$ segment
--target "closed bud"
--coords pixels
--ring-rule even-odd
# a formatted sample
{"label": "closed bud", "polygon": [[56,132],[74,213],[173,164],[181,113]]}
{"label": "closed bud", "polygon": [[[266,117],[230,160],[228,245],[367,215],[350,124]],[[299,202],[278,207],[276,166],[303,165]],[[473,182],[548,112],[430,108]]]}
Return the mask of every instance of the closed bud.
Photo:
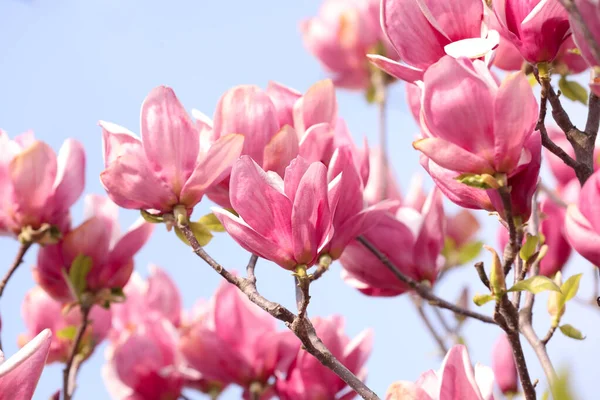
{"label": "closed bud", "polygon": [[506,285],[504,273],[501,261],[496,251],[492,247],[488,246],[483,247],[492,253],[492,266],[490,274],[490,287],[492,294],[498,297],[502,295],[506,290]]}

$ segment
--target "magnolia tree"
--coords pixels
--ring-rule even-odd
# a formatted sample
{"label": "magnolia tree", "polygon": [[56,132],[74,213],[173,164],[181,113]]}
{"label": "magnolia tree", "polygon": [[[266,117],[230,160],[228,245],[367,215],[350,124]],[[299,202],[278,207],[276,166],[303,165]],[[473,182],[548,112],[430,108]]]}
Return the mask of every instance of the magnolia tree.
{"label": "magnolia tree", "polygon": [[[190,117],[170,87],[152,88],[141,105],[139,135],[112,122],[100,121],[105,168],[99,176],[108,197],[87,195],[83,223],[73,226],[69,209],[83,193],[85,156],[80,143],[69,138],[57,154],[30,132],[11,138],[0,130],[0,232],[20,242],[20,249],[0,284],[0,295],[28,251],[38,248],[33,276],[38,285],[23,295],[22,312],[27,331],[17,338],[22,350],[5,361],[0,353],[0,399],[30,400],[45,364],[64,364],[63,383],[54,398],[72,399],[76,393],[78,371],[102,341],[109,341],[102,377],[114,399],[161,400],[184,398],[182,390],[195,389],[215,400],[228,385],[242,387],[244,399],[380,399],[487,399],[518,396],[533,400],[546,391],[556,399],[571,399],[565,378],[557,374],[546,347],[558,329],[573,340],[585,337],[576,327],[562,322],[567,302],[576,296],[581,278],[594,279],[595,271],[563,276],[561,272],[573,249],[594,265],[600,265],[600,181],[595,144],[600,118],[600,5],[594,0],[456,0],[326,0],[317,16],[300,24],[306,47],[332,77],[314,84],[305,94],[273,81],[265,89],[248,85],[233,87],[220,97],[213,119],[195,110]],[[372,332],[367,330],[352,339],[345,334],[342,317],[309,318],[310,290],[337,260],[342,268],[341,279],[367,296],[409,296],[445,355],[438,370],[425,371],[416,382],[392,381],[385,395],[369,389],[364,366],[371,350]],[[156,266],[145,279],[133,271],[135,254],[144,246],[157,224],[165,226],[198,256],[198,264],[224,278],[213,297],[184,312],[176,284]],[[401,195],[388,162],[395,152],[385,144],[386,95],[390,85],[402,85],[421,135],[412,143],[435,187],[428,195],[417,181],[406,196]],[[354,142],[337,107],[335,87],[363,93],[381,112],[380,148]],[[288,271],[295,281],[297,309],[289,309],[260,293],[254,270],[261,257]],[[497,335],[491,367],[472,364],[459,334],[466,318],[495,326]],[[437,296],[435,286],[449,270],[468,264],[480,283],[471,302],[467,291],[451,301]],[[214,235],[228,235],[250,254],[245,274],[236,273],[203,248]],[[498,237],[483,245],[492,255],[489,265],[477,260],[482,244],[475,238],[479,225],[470,210],[487,210],[498,227]],[[536,294],[549,291],[548,310],[551,321],[547,331],[535,332],[532,323]],[[576,127],[561,104],[577,100],[589,108],[585,128]],[[121,234],[117,218],[118,207],[140,211],[140,219]],[[543,157],[559,183],[552,188],[538,178]],[[568,77],[587,70],[592,74],[588,89]],[[423,310],[426,304],[435,310],[443,332],[433,326]],[[539,362],[546,380],[534,382],[528,368]],[[444,196],[463,209],[452,216],[443,211]],[[196,205],[213,201],[212,213],[197,216]],[[455,313],[458,325],[449,324],[439,310]],[[479,312],[477,307],[491,301],[493,313]],[[525,358],[523,347],[531,345],[537,358]],[[490,245],[496,240],[504,251],[499,255]]]}

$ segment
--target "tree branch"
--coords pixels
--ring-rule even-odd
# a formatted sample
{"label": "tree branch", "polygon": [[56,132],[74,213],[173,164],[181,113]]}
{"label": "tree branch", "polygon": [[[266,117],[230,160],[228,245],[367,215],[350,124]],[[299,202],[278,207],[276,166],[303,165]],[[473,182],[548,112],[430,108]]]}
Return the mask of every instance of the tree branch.
{"label": "tree branch", "polygon": [[411,298],[414,304],[418,314],[427,329],[430,333],[434,340],[437,344],[442,355],[444,355],[449,351],[444,341],[437,332],[435,328],[432,324],[423,307],[423,303],[421,297],[411,296]]}
{"label": "tree branch", "polygon": [[407,285],[416,292],[419,296],[428,301],[431,305],[447,309],[463,316],[473,318],[489,324],[497,324],[491,317],[466,309],[460,307],[438,297],[426,286],[405,275],[380,251],[371,243],[365,238],[360,236],[356,239],[362,244],[384,264],[398,279]]}
{"label": "tree branch", "polygon": [[509,235],[509,241],[505,249],[503,256],[503,269],[505,276],[509,273],[515,260],[521,244],[518,240],[519,237],[512,212],[512,206],[510,194],[510,188],[503,186],[498,189],[498,193],[501,198],[503,205],[505,218],[505,222],[507,223]]}
{"label": "tree branch", "polygon": [[0,297],[1,297],[8,282],[11,277],[22,262],[26,253],[31,246],[33,242],[25,242],[21,243],[16,256],[11,266],[4,277],[0,283]]}
{"label": "tree branch", "polygon": [[177,224],[192,247],[193,251],[227,281],[235,286],[241,291],[254,303],[274,317],[284,322],[289,329],[299,338],[307,352],[311,354],[326,367],[333,371],[337,376],[345,382],[358,394],[364,399],[371,400],[379,400],[378,396],[336,358],[323,343],[318,336],[311,322],[305,318],[300,318],[286,308],[279,304],[268,300],[258,293],[256,286],[250,279],[238,277],[228,271],[210,256],[200,245],[188,225],[184,224]]}
{"label": "tree branch", "polygon": [[81,305],[80,308],[82,316],[82,322],[77,331],[71,350],[69,358],[63,371],[63,400],[71,400],[73,394],[75,389],[76,377],[80,365],[83,359],[79,353],[81,344],[90,321],[89,320],[89,314],[91,310],[91,307]]}
{"label": "tree branch", "polygon": [[558,326],[559,325],[555,325],[551,326],[543,339],[541,339],[541,343],[545,346],[546,346],[553,336]]}

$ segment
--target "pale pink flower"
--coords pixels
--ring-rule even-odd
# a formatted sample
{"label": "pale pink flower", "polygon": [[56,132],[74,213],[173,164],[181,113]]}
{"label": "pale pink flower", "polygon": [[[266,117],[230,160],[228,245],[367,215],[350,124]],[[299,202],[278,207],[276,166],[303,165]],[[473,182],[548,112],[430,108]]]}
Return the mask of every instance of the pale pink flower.
{"label": "pale pink flower", "polygon": [[73,139],[66,139],[57,156],[49,145],[36,139],[31,131],[23,134],[11,141],[5,132],[0,129],[0,191],[2,195],[0,199],[0,234],[19,235],[23,228],[30,227],[37,231],[44,224],[54,225],[62,232],[66,232],[70,225],[69,209],[81,195],[85,181],[85,154],[82,145]]}
{"label": "pale pink flower", "polygon": [[[365,238],[390,259],[395,266],[406,275],[418,281],[427,281],[434,283],[440,269],[444,264],[444,259],[440,254],[444,246],[445,228],[445,218],[443,209],[441,193],[436,188],[428,197],[421,212],[409,207],[403,207],[397,210],[396,215],[387,214],[370,230],[364,234]],[[372,296],[393,296],[401,294],[411,289],[404,284],[374,255],[365,246],[355,241],[347,246],[340,260],[343,268],[342,277],[349,284],[365,294]]]}
{"label": "pale pink flower", "polygon": [[[295,358],[288,370],[281,374],[276,383],[276,392],[281,400],[313,400],[317,399],[340,400],[349,400],[355,397],[356,393],[348,388],[345,382],[340,379],[334,372],[321,364],[318,360],[303,349],[299,349]],[[365,330],[351,340],[344,332],[344,319],[338,315],[326,318],[315,318],[311,320],[319,337],[336,358],[361,380],[365,381],[367,373],[365,365],[372,348],[373,334],[371,330]]]}
{"label": "pale pink flower", "polygon": [[514,359],[512,348],[506,334],[502,333],[498,338],[494,344],[492,352],[492,370],[493,370],[496,382],[502,393],[507,395],[517,393],[519,384],[518,373]]}
{"label": "pale pink flower", "polygon": [[39,285],[53,297],[60,301],[67,301],[72,300],[72,294],[69,289],[66,279],[74,261],[78,256],[83,255],[91,258],[92,266],[86,278],[87,290],[93,293],[97,293],[104,289],[112,289],[123,288],[127,282],[133,270],[133,257],[148,240],[153,230],[153,225],[146,222],[140,217],[129,229],[125,234],[121,235],[119,231],[118,216],[118,207],[108,199],[97,195],[87,195],[85,203],[85,221],[65,235],[59,243],[43,247],[38,254],[37,264],[34,270],[34,277]]}
{"label": "pale pink flower", "polygon": [[399,381],[391,385],[386,394],[386,400],[401,400],[405,399],[428,400],[494,400],[493,394],[494,374],[490,368],[477,363],[473,369],[466,347],[462,345],[455,345],[449,351],[443,361],[439,371],[430,370],[422,374],[416,382]]}
{"label": "pale pink flower", "polygon": [[0,350],[0,389],[0,400],[31,399],[43,370],[52,339],[52,333],[46,328],[10,358],[5,359],[4,354]]}
{"label": "pale pink flower", "polygon": [[[183,206],[190,212],[211,186],[218,183],[226,177],[234,160],[238,158],[243,145],[243,136],[234,134],[225,136],[211,144],[201,136],[200,128],[194,124],[172,90],[162,85],[151,91],[142,105],[141,114],[141,140],[127,129],[111,123],[100,122],[103,132],[105,170],[101,174],[101,181],[111,199],[120,206],[129,209],[152,210],[161,213],[170,213],[177,206]],[[203,134],[210,134],[210,130],[204,130]]]}
{"label": "pale pink flower", "polygon": [[[71,352],[76,332],[82,321],[80,307],[73,307],[65,314],[64,305],[53,299],[40,287],[33,287],[25,296],[21,309],[22,316],[28,332],[18,336],[19,345],[23,346],[44,330],[50,329],[53,335],[48,356],[46,363],[61,362],[66,362]],[[111,326],[111,311],[95,305],[90,312],[91,323],[83,337],[82,346],[88,346],[92,349],[103,341],[108,334]]]}

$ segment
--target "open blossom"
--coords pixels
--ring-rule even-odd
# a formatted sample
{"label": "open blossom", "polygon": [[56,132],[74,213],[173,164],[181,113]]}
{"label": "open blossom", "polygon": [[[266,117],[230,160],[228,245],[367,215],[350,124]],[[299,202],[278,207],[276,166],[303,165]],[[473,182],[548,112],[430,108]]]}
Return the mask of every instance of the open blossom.
{"label": "open blossom", "polygon": [[293,269],[298,265],[312,266],[316,261],[319,254],[332,238],[332,212],[337,205],[340,195],[338,178],[327,185],[327,168],[320,162],[309,163],[301,157],[295,158],[287,168],[283,179],[277,174],[263,171],[249,156],[242,156],[235,164],[231,173],[230,196],[231,203],[239,217],[223,209],[212,209],[233,239],[245,249],[263,258],[270,260],[287,269]]}
{"label": "open blossom", "polygon": [[151,264],[149,277],[144,281],[140,275],[134,271],[129,281],[123,290],[126,298],[125,302],[111,305],[112,317],[112,336],[117,337],[124,331],[134,328],[150,318],[165,319],[172,323],[174,327],[180,327],[182,311],[182,300],[178,288],[168,275],[162,270]]}
{"label": "open blossom", "polygon": [[[276,383],[276,392],[281,400],[311,400],[316,399],[349,400],[356,396],[338,376],[303,349],[299,349],[295,359],[286,372],[280,376]],[[351,340],[344,332],[344,322],[341,316],[333,316],[328,318],[315,318],[311,320],[319,337],[336,358],[361,380],[365,381],[367,372],[364,365],[370,355],[372,346],[372,331],[368,330],[363,331]]]}
{"label": "open blossom", "polygon": [[[45,329],[50,329],[53,335],[47,360],[48,364],[55,362],[66,362],[73,347],[74,333],[81,324],[81,312],[79,307],[73,307],[64,315],[63,310],[64,305],[53,299],[40,287],[34,287],[25,296],[22,306],[22,315],[28,333],[19,335],[18,341],[21,347]],[[101,343],[108,334],[111,326],[111,311],[95,305],[90,312],[91,323],[84,336],[82,343],[91,350],[97,345]],[[65,334],[71,330],[73,335]]]}
{"label": "open blossom", "polygon": [[333,75],[333,79],[336,86],[350,89],[366,89],[370,84],[370,72],[368,62],[365,57],[366,54],[376,52],[380,47],[386,54],[392,51],[380,25],[380,0],[325,0],[322,5],[317,16],[303,21],[300,26],[305,46],[318,59],[325,69]]}
{"label": "open blossom", "polygon": [[[364,234],[365,238],[390,259],[395,266],[406,275],[418,281],[426,280],[432,283],[436,280],[439,270],[444,264],[444,258],[439,255],[444,246],[445,226],[445,219],[440,191],[436,189],[430,193],[421,212],[409,207],[403,207],[397,210],[396,215],[387,214],[379,221],[375,227]],[[343,268],[342,277],[349,284],[365,294],[372,296],[393,296],[401,294],[409,290],[407,286],[397,279],[391,271],[374,255],[365,247],[357,241],[349,244],[340,259]]]}
{"label": "open blossom", "polygon": [[118,216],[118,207],[108,199],[97,195],[87,195],[85,203],[85,221],[65,235],[59,243],[41,248],[38,254],[37,264],[34,270],[34,277],[39,285],[54,298],[60,301],[68,301],[73,298],[66,281],[65,272],[67,276],[75,260],[81,255],[91,258],[91,268],[86,277],[86,290],[98,295],[100,291],[124,287],[133,271],[133,258],[149,238],[153,230],[153,225],[147,223],[140,217],[125,234],[121,235],[119,231]]}
{"label": "open blossom", "polygon": [[382,28],[405,65],[379,55],[369,55],[369,59],[376,65],[391,75],[408,82],[415,82],[423,79],[424,72],[444,56],[478,58],[485,56],[498,45],[499,37],[497,31],[489,31],[487,27],[485,6],[482,0],[462,0],[447,2],[441,2],[437,0],[382,0]]}
{"label": "open blossom", "polygon": [[538,114],[537,103],[525,75],[517,73],[509,76],[499,85],[482,61],[445,57],[425,72],[421,114],[424,138],[415,142],[414,146],[441,167],[462,173],[486,174],[505,173],[511,176],[530,162],[532,158],[531,152],[524,146],[534,129]]}
{"label": "open blossom", "polygon": [[490,368],[479,364],[473,369],[466,347],[462,345],[455,345],[448,352],[439,371],[430,370],[422,374],[416,382],[399,381],[391,385],[386,394],[386,400],[416,399],[421,400],[456,400],[461,399],[484,400],[493,400],[493,394],[494,374]]}
{"label": "open blossom", "polygon": [[70,225],[69,209],[82,193],[85,180],[85,154],[82,145],[73,139],[66,140],[57,155],[46,143],[36,140],[31,131],[18,136],[11,140],[5,132],[0,129],[0,191],[2,195],[0,199],[0,234],[19,235],[23,228],[30,227],[34,230],[42,229],[44,224],[54,225],[62,232],[66,232]]}
{"label": "open blossom", "polygon": [[503,33],[517,48],[525,60],[532,64],[552,61],[556,56],[562,44],[571,34],[567,12],[558,0],[535,0],[531,1],[513,0],[495,0],[492,4],[496,16],[500,24]]}
{"label": "open blossom", "polygon": [[[550,199],[545,197],[540,201],[539,208],[541,212],[540,225],[540,232],[543,236],[544,242],[548,247],[547,253],[541,261],[539,274],[546,276],[551,277],[557,272],[561,270],[567,263],[571,254],[571,247],[567,241],[564,234],[565,209],[555,203]],[[502,226],[498,234],[498,240],[501,249],[504,249],[509,239],[507,229]]]}
{"label": "open blossom", "polygon": [[52,333],[46,328],[11,357],[7,359],[0,349],[0,389],[0,400],[31,399],[43,370],[51,343],[52,339]]}
{"label": "open blossom", "polygon": [[[591,76],[590,87],[593,93],[600,96],[600,80],[598,77],[599,73],[600,61],[599,56],[594,54],[581,26],[572,15],[569,16],[574,40],[581,52],[581,54],[589,66],[593,68]],[[594,0],[575,0],[574,2],[585,25],[588,29],[592,37],[592,39],[596,44],[600,43],[600,4]]]}
{"label": "open blossom", "polygon": [[287,369],[297,353],[300,344],[297,338],[289,331],[278,331],[275,320],[267,313],[254,304],[235,286],[223,281],[209,303],[199,303],[190,319],[182,325],[179,346],[190,367],[201,373],[204,380],[211,382],[217,387],[235,383],[248,390],[252,384],[266,390],[268,383],[276,371]]}
{"label": "open blossom", "polygon": [[115,342],[106,349],[107,362],[102,369],[102,375],[106,386],[113,399],[120,400],[177,400],[180,395],[186,381],[197,375],[189,372],[177,346],[179,336],[176,330],[167,320],[150,318],[144,323],[137,326],[131,331],[127,331]]}
{"label": "open blossom", "polygon": [[590,176],[582,188],[579,196],[578,203],[569,205],[565,221],[565,234],[568,241],[577,252],[589,261],[596,266],[600,266],[600,213],[597,200],[600,195],[600,171],[597,171]]}
{"label": "open blossom", "polygon": [[[124,208],[144,210],[154,210],[160,213],[169,213],[178,205],[183,206],[190,212],[212,185],[221,181],[229,171],[234,160],[238,158],[243,144],[243,136],[234,134],[225,136],[211,144],[200,137],[200,129],[193,123],[171,88],[160,86],[151,91],[142,105],[141,114],[141,140],[127,129],[111,123],[100,122],[103,132],[105,170],[101,174],[101,181],[110,197],[115,203]],[[210,133],[205,129],[204,134]]]}
{"label": "open blossom", "polygon": [[498,386],[503,394],[514,394],[518,392],[518,383],[519,385],[518,373],[514,359],[512,349],[507,337],[503,332],[498,338],[493,346],[492,361],[492,369]]}

